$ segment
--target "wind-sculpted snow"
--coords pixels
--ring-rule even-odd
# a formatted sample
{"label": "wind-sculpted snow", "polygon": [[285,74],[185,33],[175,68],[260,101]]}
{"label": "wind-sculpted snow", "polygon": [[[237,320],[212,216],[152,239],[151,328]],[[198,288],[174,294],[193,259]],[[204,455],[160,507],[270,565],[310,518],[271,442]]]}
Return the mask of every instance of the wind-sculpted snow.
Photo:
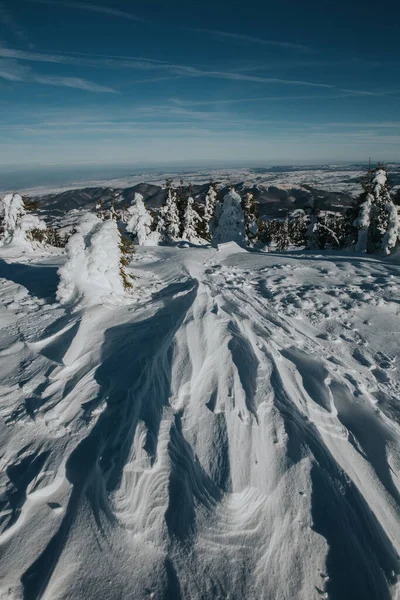
{"label": "wind-sculpted snow", "polygon": [[[46,268],[55,291],[55,264],[0,265],[0,337],[1,419],[0,598],[31,600],[153,598],[162,600],[261,599],[395,599],[400,568],[400,481],[399,378],[397,374],[400,289],[398,265],[362,256],[299,253],[279,255],[242,251],[233,243],[216,249],[142,248],[134,258],[135,292],[129,304],[74,308],[55,305],[44,278]],[[28,281],[40,272],[44,293]]]}

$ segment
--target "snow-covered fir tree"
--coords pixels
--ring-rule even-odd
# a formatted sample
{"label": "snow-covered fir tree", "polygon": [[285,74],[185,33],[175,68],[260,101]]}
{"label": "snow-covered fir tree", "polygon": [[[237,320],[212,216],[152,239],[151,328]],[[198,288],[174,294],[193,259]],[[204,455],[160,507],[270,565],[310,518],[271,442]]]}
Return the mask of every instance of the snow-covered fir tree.
{"label": "snow-covered fir tree", "polygon": [[373,213],[372,230],[372,242],[376,249],[381,249],[384,254],[390,254],[391,249],[393,249],[397,243],[398,239],[399,228],[396,208],[391,198],[388,183],[386,169],[379,164],[375,171],[372,181],[372,191],[374,198],[372,213]]}
{"label": "snow-covered fir tree", "polygon": [[235,241],[240,245],[244,245],[246,240],[244,217],[243,210],[241,204],[241,197],[232,187],[229,192],[225,195],[219,220],[213,236],[213,242],[217,244],[231,241]]}
{"label": "snow-covered fir tree", "polygon": [[287,215],[285,219],[281,222],[280,222],[276,237],[275,236],[276,249],[281,252],[287,250],[291,243],[289,225],[289,216]]}
{"label": "snow-covered fir tree", "polygon": [[198,227],[200,223],[201,219],[197,212],[194,208],[194,199],[190,196],[187,200],[185,212],[184,214],[182,239],[186,240],[192,243],[195,243],[199,241]]}
{"label": "snow-covered fir tree", "polygon": [[307,244],[307,239],[308,219],[303,209],[297,209],[291,213],[290,217],[289,228],[290,232],[289,234],[291,245],[298,247],[305,247]]}
{"label": "snow-covered fir tree", "polygon": [[142,194],[135,193],[134,202],[126,211],[126,231],[132,234],[134,239],[134,243],[140,246],[145,245],[155,245],[155,233],[152,229],[153,222],[153,218],[147,210],[144,203]]}
{"label": "snow-covered fir tree", "polygon": [[353,224],[358,230],[357,240],[355,248],[356,252],[362,252],[364,253],[368,251],[369,241],[369,230],[371,222],[371,213],[374,199],[370,191],[362,194],[359,204],[359,210],[357,218],[353,222]]}
{"label": "snow-covered fir tree", "polygon": [[336,215],[326,212],[320,213],[318,223],[319,243],[321,249],[339,249],[342,245],[343,240],[341,240],[340,227],[340,219]]}
{"label": "snow-covered fir tree", "polygon": [[215,222],[215,217],[217,198],[217,192],[215,188],[215,185],[211,183],[209,188],[206,194],[205,200],[205,204],[203,220],[204,225],[203,228],[203,234],[205,239],[209,241],[211,240],[216,223]]}
{"label": "snow-covered fir tree", "polygon": [[[186,201],[188,196],[186,192],[183,179],[181,179],[179,185],[175,190],[176,203],[179,220],[179,238],[183,237],[184,219],[187,203]],[[190,197],[192,194],[192,187],[190,183],[188,192]]]}
{"label": "snow-covered fir tree", "polygon": [[257,213],[256,204],[254,199],[254,195],[250,192],[247,192],[243,198],[242,202],[242,206],[244,215],[245,227],[245,232],[248,244],[252,244],[256,242],[257,238],[258,229],[257,218]]}
{"label": "snow-covered fir tree", "polygon": [[35,214],[27,211],[37,208],[38,204],[22,198],[20,194],[7,194],[1,201],[2,207],[3,221],[2,225],[3,233],[0,242],[3,245],[14,245],[26,251],[33,250],[35,242],[42,242],[46,241],[46,223]]}
{"label": "snow-covered fir tree", "polygon": [[160,233],[166,241],[177,241],[180,237],[181,225],[177,203],[177,195],[167,179],[167,196],[165,204],[162,207],[160,211],[160,216],[163,223]]}
{"label": "snow-covered fir tree", "polygon": [[57,291],[57,299],[63,304],[82,299],[86,304],[91,305],[102,303],[107,298],[116,300],[122,298],[126,289],[132,285],[125,269],[128,261],[127,256],[118,226],[114,218],[103,221],[93,214],[88,213],[78,223],[75,234],[71,236],[66,247],[67,255],[67,261],[59,270],[60,281]]}
{"label": "snow-covered fir tree", "polygon": [[320,249],[321,245],[319,225],[319,211],[317,203],[317,199],[314,197],[309,199],[309,223],[307,233],[307,247],[310,249]]}
{"label": "snow-covered fir tree", "polygon": [[367,177],[360,182],[364,190],[359,197],[354,208],[349,211],[349,217],[354,219],[352,223],[357,232],[357,237],[355,248],[357,252],[370,252],[381,251],[385,254],[389,254],[392,249],[397,245],[399,237],[399,226],[397,209],[391,197],[387,179],[387,173],[383,166],[379,165],[375,170],[369,170]]}

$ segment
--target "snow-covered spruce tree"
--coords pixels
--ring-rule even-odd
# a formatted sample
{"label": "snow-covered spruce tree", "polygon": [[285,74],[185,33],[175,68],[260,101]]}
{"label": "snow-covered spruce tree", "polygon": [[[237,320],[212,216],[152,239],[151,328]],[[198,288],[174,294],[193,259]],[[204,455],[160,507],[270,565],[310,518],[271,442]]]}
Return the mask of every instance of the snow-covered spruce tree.
{"label": "snow-covered spruce tree", "polygon": [[363,190],[353,207],[347,212],[348,232],[349,241],[354,243],[354,236],[349,225],[353,225],[353,229],[356,233],[355,249],[359,252],[372,252],[381,251],[388,255],[398,242],[399,236],[399,226],[397,210],[390,194],[386,170],[381,164],[374,170],[369,170],[367,176],[361,182]]}
{"label": "snow-covered spruce tree", "polygon": [[38,203],[23,198],[18,194],[7,194],[1,201],[2,205],[3,223],[3,233],[1,243],[3,245],[14,245],[26,251],[34,250],[34,242],[42,242],[46,241],[46,223],[34,214],[26,211],[38,209]]}
{"label": "snow-covered spruce tree", "polygon": [[355,244],[355,251],[365,253],[371,249],[371,233],[370,228],[372,216],[372,209],[374,201],[374,197],[372,193],[372,184],[373,170],[369,169],[367,175],[361,179],[360,183],[363,189],[362,193],[359,196],[352,207],[346,211],[346,217],[348,224],[348,229],[349,245]]}
{"label": "snow-covered spruce tree", "polygon": [[268,246],[271,250],[276,244],[276,240],[278,236],[280,222],[276,219],[264,219],[260,218],[258,222],[258,228],[259,232],[258,235],[259,243]]}
{"label": "snow-covered spruce tree", "polygon": [[382,244],[382,250],[385,255],[390,255],[391,250],[395,248],[399,241],[400,230],[400,226],[398,213],[396,207],[392,201],[388,201],[386,207],[387,212],[388,216],[388,224],[387,229],[383,237]]}
{"label": "snow-covered spruce tree", "polygon": [[372,242],[377,250],[381,249],[387,256],[397,243],[399,232],[399,225],[398,221],[397,210],[391,198],[387,178],[387,174],[385,168],[379,164],[375,171],[372,181],[372,191],[374,198],[372,213],[373,218],[372,223]]}
{"label": "snow-covered spruce tree", "polygon": [[185,212],[184,214],[183,225],[182,239],[186,240],[192,243],[195,243],[199,241],[198,227],[201,220],[197,212],[193,207],[194,201],[191,195],[187,200]]}
{"label": "snow-covered spruce tree", "polygon": [[184,219],[187,203],[186,199],[192,195],[192,187],[190,183],[188,187],[189,196],[186,193],[183,179],[181,179],[179,185],[175,190],[176,203],[179,219],[179,237],[183,237]]}
{"label": "snow-covered spruce tree", "polygon": [[215,222],[215,214],[217,199],[217,192],[213,183],[211,183],[209,188],[206,194],[205,201],[204,213],[203,218],[203,235],[206,240],[211,241],[211,240],[216,223]]}
{"label": "snow-covered spruce tree", "polygon": [[214,233],[213,242],[217,244],[231,241],[235,241],[240,245],[244,245],[246,240],[244,217],[243,210],[241,204],[241,197],[232,187],[224,198],[221,215]]}
{"label": "snow-covered spruce tree", "polygon": [[287,215],[285,219],[279,223],[279,227],[276,238],[276,249],[281,252],[287,250],[290,244],[291,244],[289,226],[289,216]]}
{"label": "snow-covered spruce tree", "polygon": [[307,236],[308,222],[307,218],[303,209],[297,209],[291,213],[290,217],[289,226],[289,236],[291,245],[298,247],[305,247],[307,244]]}
{"label": "snow-covered spruce tree", "polygon": [[343,240],[341,239],[340,232],[340,222],[336,215],[325,212],[320,214],[318,223],[318,227],[320,248],[325,249],[338,249],[342,247]]}
{"label": "snow-covered spruce tree", "polygon": [[309,224],[307,232],[307,247],[310,249],[321,249],[321,244],[319,226],[319,211],[317,203],[317,199],[314,197],[309,199]]}
{"label": "snow-covered spruce tree", "polygon": [[257,210],[256,205],[253,194],[249,192],[245,194],[242,200],[242,207],[244,215],[245,229],[246,238],[248,244],[254,244],[257,240],[258,229],[257,218]]}
{"label": "snow-covered spruce tree", "polygon": [[104,298],[122,298],[126,289],[133,286],[125,270],[128,260],[129,249],[125,246],[115,219],[103,221],[93,214],[88,213],[81,219],[76,228],[76,233],[71,236],[66,247],[67,255],[67,261],[59,270],[60,281],[57,291],[57,299],[64,304],[78,300],[82,300],[89,305],[101,304]]}
{"label": "snow-covered spruce tree", "polygon": [[371,193],[367,192],[362,194],[362,196],[359,200],[358,212],[358,216],[354,219],[353,224],[358,230],[357,236],[357,240],[355,248],[356,252],[361,252],[365,253],[368,251],[369,243],[369,230],[371,222],[371,213],[374,199]]}
{"label": "snow-covered spruce tree", "polygon": [[160,216],[163,223],[163,229],[159,232],[162,234],[166,241],[177,241],[180,236],[181,226],[177,204],[177,198],[176,193],[172,186],[171,182],[167,179],[167,196],[165,204],[162,207],[160,211]]}
{"label": "snow-covered spruce tree", "polygon": [[147,210],[143,201],[143,197],[140,193],[135,193],[134,201],[132,205],[127,209],[126,214],[127,221],[126,224],[126,231],[132,234],[135,243],[140,246],[147,245],[147,243],[152,237],[153,232],[152,227],[153,220],[150,214]]}

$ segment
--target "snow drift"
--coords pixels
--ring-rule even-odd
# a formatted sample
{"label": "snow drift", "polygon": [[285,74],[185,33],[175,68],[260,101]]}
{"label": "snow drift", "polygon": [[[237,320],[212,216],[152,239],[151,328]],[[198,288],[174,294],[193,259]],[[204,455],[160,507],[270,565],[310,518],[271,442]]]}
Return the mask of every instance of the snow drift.
{"label": "snow drift", "polygon": [[[372,600],[396,598],[400,564],[400,436],[398,402],[400,382],[397,370],[400,290],[398,264],[360,255],[235,253],[233,243],[225,253],[215,249],[141,248],[135,259],[135,272],[144,297],[134,305],[90,305],[90,309],[72,313],[40,296],[40,288],[29,294],[38,265],[25,265],[18,278],[3,266],[0,349],[2,498],[0,521],[0,595],[16,600],[121,599],[207,600],[212,599],[295,599]],[[62,299],[96,289],[96,298],[110,288],[109,274],[99,253],[115,235],[112,221],[103,224],[89,217],[70,241],[69,260],[61,270]],[[57,266],[45,264],[51,282]]]}

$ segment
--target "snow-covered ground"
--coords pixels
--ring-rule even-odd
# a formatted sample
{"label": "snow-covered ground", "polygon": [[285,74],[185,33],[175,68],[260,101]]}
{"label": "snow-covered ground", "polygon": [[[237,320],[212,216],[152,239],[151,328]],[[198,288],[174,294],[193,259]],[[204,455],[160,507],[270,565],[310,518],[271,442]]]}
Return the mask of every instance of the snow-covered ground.
{"label": "snow-covered ground", "polygon": [[12,258],[0,250],[0,467],[0,600],[100,600],[163,600],[310,600],[314,599],[359,600],[399,598],[400,553],[400,383],[398,358],[400,354],[400,263],[394,259],[335,253],[263,253],[244,251],[232,242],[216,248],[140,247],[130,266],[136,277],[130,303],[74,307],[56,303],[57,271],[66,256]]}

